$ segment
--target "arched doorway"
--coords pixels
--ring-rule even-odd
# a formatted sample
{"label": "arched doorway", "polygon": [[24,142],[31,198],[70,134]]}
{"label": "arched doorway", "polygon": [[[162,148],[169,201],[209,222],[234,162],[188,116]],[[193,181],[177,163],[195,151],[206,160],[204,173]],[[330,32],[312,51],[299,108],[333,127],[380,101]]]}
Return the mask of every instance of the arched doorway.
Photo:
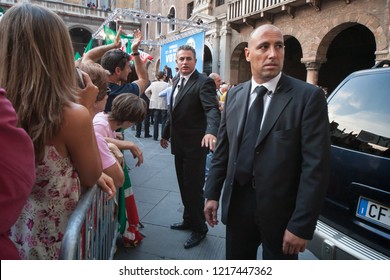
{"label": "arched doorway", "polygon": [[238,74],[238,83],[241,83],[250,79],[252,75],[251,73],[250,64],[246,59],[244,50],[243,49],[241,53],[240,53],[238,69],[239,69]]}
{"label": "arched doorway", "polygon": [[247,47],[247,43],[243,42],[236,46],[235,50],[233,52],[231,62],[231,74],[230,81],[226,81],[232,84],[237,84],[241,83],[250,79],[251,77],[250,63],[246,61],[245,55],[244,48]]}
{"label": "arched doorway", "polygon": [[[375,63],[375,54],[376,46],[375,37],[369,29],[363,25],[357,24],[346,23],[331,31],[329,36],[332,36],[332,32],[339,32],[335,37],[333,33],[334,40],[330,41],[326,56],[326,62],[321,66],[319,74],[318,85],[327,88],[328,92],[331,93],[343,79],[351,73],[355,71],[372,67]],[[325,36],[323,42],[329,42]]]}
{"label": "arched doorway", "polygon": [[203,62],[203,73],[206,73],[208,75],[212,73],[212,55],[210,50],[208,46],[204,45]]}
{"label": "arched doorway", "polygon": [[83,28],[77,27],[69,30],[75,54],[77,51],[81,56],[84,52],[84,50],[90,40],[92,36],[91,32]]}
{"label": "arched doorway", "polygon": [[301,61],[303,54],[301,46],[298,40],[294,37],[285,38],[284,45],[285,43],[285,52],[283,72],[284,73],[291,76],[306,82],[306,70],[305,65],[301,63]]}

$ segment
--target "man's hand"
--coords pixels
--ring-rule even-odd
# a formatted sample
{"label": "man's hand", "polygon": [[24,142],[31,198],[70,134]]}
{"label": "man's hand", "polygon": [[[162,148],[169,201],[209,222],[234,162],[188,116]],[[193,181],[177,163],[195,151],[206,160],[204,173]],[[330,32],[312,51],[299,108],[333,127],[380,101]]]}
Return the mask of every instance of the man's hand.
{"label": "man's hand", "polygon": [[160,140],[160,144],[162,148],[167,149],[169,145],[169,141],[165,139],[161,138]]}
{"label": "man's hand", "polygon": [[141,42],[142,38],[142,34],[140,30],[138,29],[134,31],[134,39],[132,40],[132,44],[131,49],[132,47],[132,52],[138,52],[138,48]]}
{"label": "man's hand", "polygon": [[120,26],[118,30],[116,35],[115,40],[113,43],[113,48],[116,49],[120,48],[121,46],[121,40],[120,36],[123,32],[122,30],[122,26]]}
{"label": "man's hand", "polygon": [[207,201],[204,208],[204,213],[207,223],[212,227],[213,227],[218,224],[217,211],[219,206],[219,202],[214,200],[207,200]]}
{"label": "man's hand", "polygon": [[202,147],[206,147],[208,148],[212,151],[216,150],[215,149],[217,139],[214,135],[210,134],[206,134],[203,138],[201,144]]}
{"label": "man's hand", "polygon": [[108,198],[108,200],[116,196],[116,190],[114,182],[112,178],[106,174],[104,173],[103,172],[97,182],[98,186],[100,187],[102,191],[108,194],[107,200]]}
{"label": "man's hand", "polygon": [[284,234],[283,241],[282,249],[284,254],[288,255],[297,254],[300,252],[304,252],[306,248],[307,244],[307,240],[301,238],[295,235],[286,229]]}

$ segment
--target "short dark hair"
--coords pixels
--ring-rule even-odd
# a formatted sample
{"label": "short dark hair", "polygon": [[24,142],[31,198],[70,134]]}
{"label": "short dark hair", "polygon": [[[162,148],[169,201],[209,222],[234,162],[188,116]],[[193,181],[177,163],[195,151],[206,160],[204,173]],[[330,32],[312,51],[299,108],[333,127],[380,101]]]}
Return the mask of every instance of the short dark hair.
{"label": "short dark hair", "polygon": [[104,54],[101,60],[101,64],[105,70],[108,70],[112,75],[115,71],[116,67],[118,67],[123,70],[127,62],[130,61],[130,55],[123,51],[119,49],[112,49]]}
{"label": "short dark hair", "polygon": [[122,123],[126,121],[130,121],[132,123],[138,123],[143,121],[146,115],[147,108],[147,104],[143,99],[136,95],[131,93],[123,93],[114,98],[112,105],[111,112],[109,112],[109,119],[117,122]]}
{"label": "short dark hair", "polygon": [[188,45],[183,45],[178,48],[176,53],[177,53],[182,50],[188,51],[192,51],[194,55],[195,60],[196,58],[196,52],[194,48],[192,46]]}

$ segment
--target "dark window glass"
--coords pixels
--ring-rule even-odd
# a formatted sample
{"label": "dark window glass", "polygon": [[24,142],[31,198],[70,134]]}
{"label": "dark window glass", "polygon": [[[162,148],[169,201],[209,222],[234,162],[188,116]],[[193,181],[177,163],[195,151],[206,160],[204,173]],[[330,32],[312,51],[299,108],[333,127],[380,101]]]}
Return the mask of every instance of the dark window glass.
{"label": "dark window glass", "polygon": [[362,152],[390,158],[390,71],[383,73],[371,73],[367,75],[354,77],[346,82],[331,98],[328,105],[329,116],[332,144]]}
{"label": "dark window glass", "polygon": [[224,4],[225,2],[225,0],[216,0],[216,5],[215,3],[216,7],[217,7]]}
{"label": "dark window glass", "polygon": [[[175,10],[173,7],[170,10],[169,15],[168,13],[168,17],[174,19],[176,17]],[[175,29],[175,24],[173,23],[174,24],[170,24],[169,27],[169,31],[174,31]]]}
{"label": "dark window glass", "polygon": [[187,4],[187,18],[188,20],[191,16],[194,8],[194,2],[191,2]]}

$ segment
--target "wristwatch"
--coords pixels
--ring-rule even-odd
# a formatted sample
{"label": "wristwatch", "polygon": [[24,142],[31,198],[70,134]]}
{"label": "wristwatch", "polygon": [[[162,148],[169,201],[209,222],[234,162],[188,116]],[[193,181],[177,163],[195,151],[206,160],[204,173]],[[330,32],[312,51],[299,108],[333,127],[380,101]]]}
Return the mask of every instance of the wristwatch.
{"label": "wristwatch", "polygon": [[130,54],[133,56],[139,56],[141,54],[138,52],[134,52]]}

